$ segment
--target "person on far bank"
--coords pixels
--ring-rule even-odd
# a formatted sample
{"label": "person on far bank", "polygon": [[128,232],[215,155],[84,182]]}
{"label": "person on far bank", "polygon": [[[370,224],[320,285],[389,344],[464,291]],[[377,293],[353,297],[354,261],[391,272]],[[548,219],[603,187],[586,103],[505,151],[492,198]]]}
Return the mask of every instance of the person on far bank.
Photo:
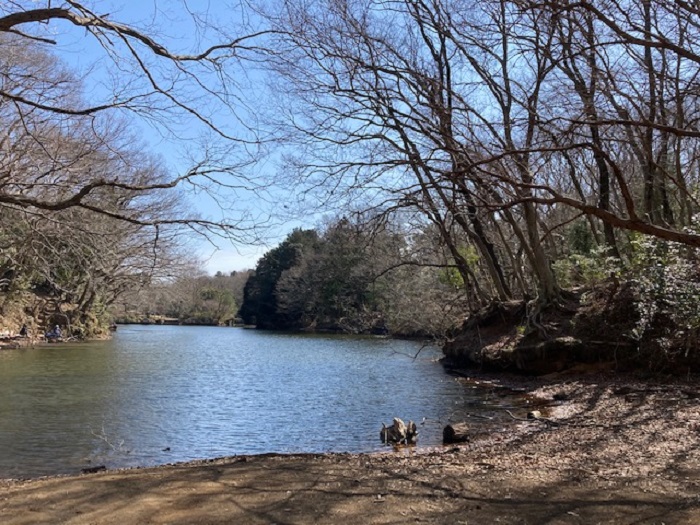
{"label": "person on far bank", "polygon": [[48,339],[59,339],[61,336],[61,330],[59,326],[60,325],[55,325],[55,327],[51,330],[46,333],[45,336]]}

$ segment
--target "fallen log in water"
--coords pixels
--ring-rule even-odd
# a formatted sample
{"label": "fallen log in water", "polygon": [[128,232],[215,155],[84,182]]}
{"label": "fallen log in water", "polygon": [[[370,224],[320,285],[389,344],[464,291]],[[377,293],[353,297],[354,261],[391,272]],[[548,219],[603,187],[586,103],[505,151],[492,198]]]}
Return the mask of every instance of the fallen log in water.
{"label": "fallen log in water", "polygon": [[456,423],[445,426],[443,433],[443,444],[447,444],[460,443],[465,442],[469,440],[469,426],[465,423]]}

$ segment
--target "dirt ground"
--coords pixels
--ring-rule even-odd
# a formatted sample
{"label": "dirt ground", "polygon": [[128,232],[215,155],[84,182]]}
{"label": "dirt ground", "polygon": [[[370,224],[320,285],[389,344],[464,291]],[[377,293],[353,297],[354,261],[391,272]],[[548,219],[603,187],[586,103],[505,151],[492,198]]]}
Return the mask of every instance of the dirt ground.
{"label": "dirt ground", "polygon": [[[196,463],[24,481],[0,481],[0,523],[7,524],[273,524],[392,524],[415,523],[464,524],[501,523],[505,524],[700,523],[700,387],[691,382],[651,383],[616,377],[572,378],[562,376],[545,380],[508,380],[513,385],[551,402],[540,420],[526,420],[526,410],[512,411],[494,433],[463,445],[419,452],[406,449],[371,455],[270,455],[228,458]],[[481,422],[475,418],[467,422],[476,428]]]}

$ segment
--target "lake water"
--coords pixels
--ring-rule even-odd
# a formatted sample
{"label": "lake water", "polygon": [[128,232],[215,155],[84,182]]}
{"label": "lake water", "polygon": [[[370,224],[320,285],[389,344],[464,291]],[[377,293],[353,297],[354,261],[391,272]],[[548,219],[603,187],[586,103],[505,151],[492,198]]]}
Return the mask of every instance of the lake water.
{"label": "lake water", "polygon": [[383,421],[389,424],[394,416],[419,422],[419,447],[440,445],[443,426],[462,411],[472,410],[483,401],[442,370],[439,351],[416,342],[376,338],[281,334],[236,328],[121,325],[112,341],[94,343],[50,345],[28,349],[0,351],[0,478],[30,477],[75,472],[90,466],[105,465],[109,468],[152,465],[202,458],[271,452],[366,452],[383,449],[378,435]]}

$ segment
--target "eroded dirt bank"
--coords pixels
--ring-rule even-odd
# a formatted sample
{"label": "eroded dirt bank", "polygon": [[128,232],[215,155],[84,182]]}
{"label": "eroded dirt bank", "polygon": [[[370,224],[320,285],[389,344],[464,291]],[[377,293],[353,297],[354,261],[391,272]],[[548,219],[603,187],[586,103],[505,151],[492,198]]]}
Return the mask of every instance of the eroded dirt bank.
{"label": "eroded dirt bank", "polygon": [[[520,420],[524,412],[513,413],[496,433],[465,445],[417,454],[406,451],[375,455],[309,455],[237,457],[193,464],[100,473],[73,477],[0,482],[0,524],[68,523],[79,524],[306,523],[361,524],[437,523],[466,524],[495,523],[700,523],[700,388],[687,381],[669,385],[640,383],[620,377],[559,379],[548,381],[513,380],[538,397],[559,400],[543,420]],[[476,418],[468,423],[479,426]]]}

